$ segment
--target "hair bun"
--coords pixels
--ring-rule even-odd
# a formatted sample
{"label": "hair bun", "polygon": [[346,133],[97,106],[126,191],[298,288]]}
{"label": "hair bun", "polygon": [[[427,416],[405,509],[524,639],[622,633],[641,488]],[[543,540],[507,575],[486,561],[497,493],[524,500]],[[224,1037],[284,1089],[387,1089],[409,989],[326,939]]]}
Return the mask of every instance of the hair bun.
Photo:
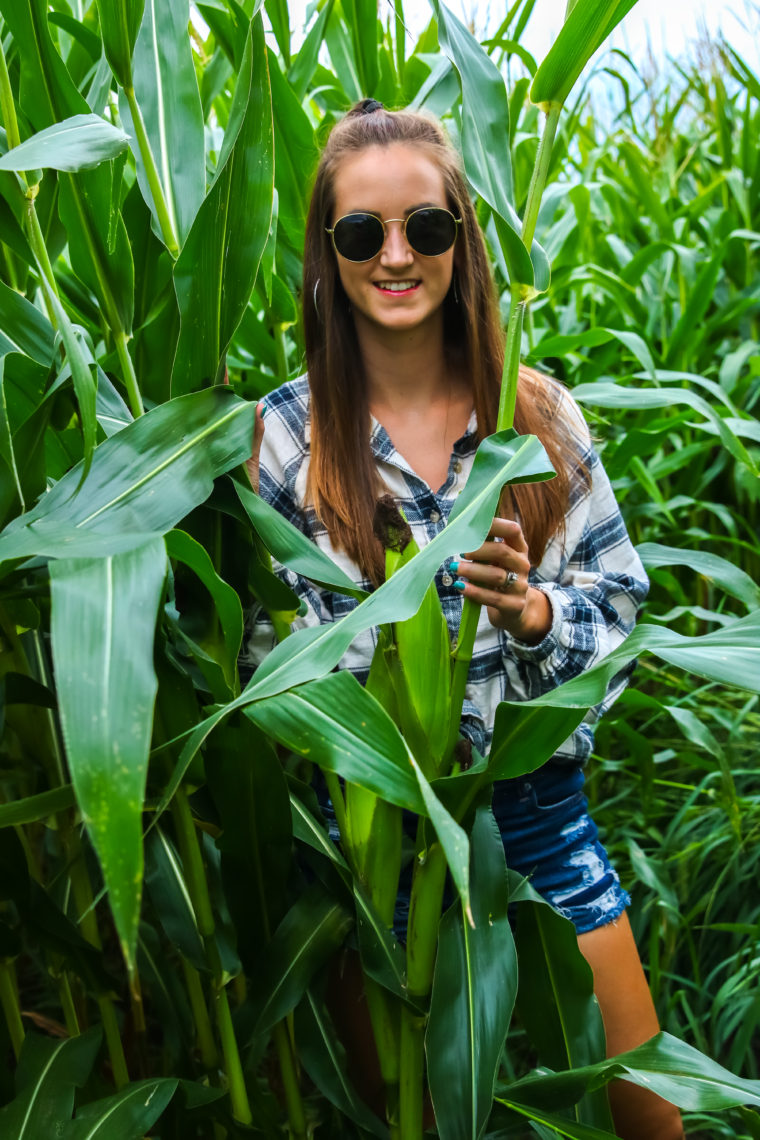
{"label": "hair bun", "polygon": [[366,115],[371,114],[379,110],[384,110],[384,105],[378,100],[371,98],[367,98],[356,104],[351,110],[350,114],[361,115]]}

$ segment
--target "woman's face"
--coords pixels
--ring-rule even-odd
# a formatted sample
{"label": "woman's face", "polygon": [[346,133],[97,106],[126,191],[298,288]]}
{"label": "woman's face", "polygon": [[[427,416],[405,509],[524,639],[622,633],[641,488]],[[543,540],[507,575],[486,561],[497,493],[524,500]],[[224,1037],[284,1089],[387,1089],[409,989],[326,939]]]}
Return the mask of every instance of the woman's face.
{"label": "woman's face", "polygon": [[[386,225],[386,238],[382,248],[371,260],[358,263],[350,261],[335,252],[340,279],[349,301],[358,327],[365,321],[373,330],[411,331],[441,318],[441,307],[452,281],[455,245],[441,255],[427,256],[417,253],[403,236],[401,222],[393,221]],[[386,146],[371,146],[343,160],[337,170],[334,183],[335,207],[331,225],[343,216],[356,212],[372,213],[381,219],[403,219],[419,207],[438,206],[449,209],[441,170],[422,149],[406,143],[393,143]]]}

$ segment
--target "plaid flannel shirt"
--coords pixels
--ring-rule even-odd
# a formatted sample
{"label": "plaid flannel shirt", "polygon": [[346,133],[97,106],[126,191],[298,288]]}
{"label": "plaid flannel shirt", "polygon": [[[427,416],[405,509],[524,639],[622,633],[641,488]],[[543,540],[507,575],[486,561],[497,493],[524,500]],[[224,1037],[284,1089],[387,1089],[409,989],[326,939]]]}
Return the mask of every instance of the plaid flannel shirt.
{"label": "plaid flannel shirt", "polygon": [[[489,748],[497,705],[503,700],[526,700],[547,692],[598,662],[628,636],[648,588],[647,576],[629,538],[609,482],[577,405],[563,392],[563,411],[576,430],[580,455],[590,469],[590,488],[578,477],[571,486],[564,533],[551,539],[542,559],[530,572],[530,583],[547,594],[552,610],[552,627],[537,645],[528,645],[491,625],[484,607],[481,614],[467,687],[462,728],[482,753]],[[266,396],[265,430],[260,459],[260,495],[331,557],[362,589],[372,588],[345,552],[334,550],[327,533],[304,498],[310,445],[309,390],[306,377],[282,385]],[[468,476],[477,447],[474,411],[465,434],[454,445],[445,482],[436,493],[410,468],[380,423],[373,419],[370,444],[381,477],[406,517],[420,548],[444,528],[451,509]],[[274,568],[306,604],[306,613],[294,622],[293,629],[339,620],[357,604],[354,599],[321,588],[277,563]],[[563,744],[553,759],[558,763],[585,763],[593,746],[593,725],[626,686],[630,668],[612,680],[605,698]],[[274,644],[273,630],[263,609],[257,605],[249,612],[241,660],[242,669],[255,668]],[[463,601],[444,562],[434,577],[452,639],[456,638]],[[368,630],[356,639],[340,663],[365,683],[376,640],[376,630]]]}

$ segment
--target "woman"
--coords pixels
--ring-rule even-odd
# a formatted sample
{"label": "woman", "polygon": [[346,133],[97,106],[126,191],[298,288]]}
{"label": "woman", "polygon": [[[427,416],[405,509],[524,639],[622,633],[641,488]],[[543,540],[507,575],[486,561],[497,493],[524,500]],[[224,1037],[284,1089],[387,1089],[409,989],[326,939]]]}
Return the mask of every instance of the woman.
{"label": "woman", "polygon": [[[384,492],[394,495],[421,546],[441,530],[470,469],[478,441],[495,429],[504,344],[484,244],[455,154],[435,121],[411,112],[388,112],[369,99],[352,110],[332,131],[319,166],[307,222],[304,267],[304,322],[308,377],[284,385],[266,398],[266,433],[259,418],[250,473],[261,494],[318,543],[353,579],[371,587],[383,580],[383,553],[371,530],[375,501]],[[488,748],[498,701],[534,697],[582,671],[624,640],[646,591],[646,579],[579,411],[559,385],[529,370],[520,371],[515,428],[540,437],[558,474],[556,480],[513,488],[508,500],[483,546],[439,570],[436,582],[452,635],[456,635],[463,596],[483,606],[461,727],[482,752]],[[494,807],[511,864],[576,924],[580,947],[592,968],[611,1055],[632,1047],[658,1032],[657,1019],[625,913],[627,900],[584,808],[582,764],[591,751],[591,727],[584,723],[546,766],[527,780],[505,782],[495,790]],[[620,1136],[664,1140],[683,1135],[678,1111],[645,1090],[621,1081],[610,1092]],[[307,603],[301,626],[337,620],[356,603],[285,571],[286,578]],[[372,630],[354,643],[341,664],[365,680],[374,644]],[[260,660],[269,633],[265,622],[255,621],[247,650],[251,663]],[[625,684],[619,678],[605,702],[606,707]]]}

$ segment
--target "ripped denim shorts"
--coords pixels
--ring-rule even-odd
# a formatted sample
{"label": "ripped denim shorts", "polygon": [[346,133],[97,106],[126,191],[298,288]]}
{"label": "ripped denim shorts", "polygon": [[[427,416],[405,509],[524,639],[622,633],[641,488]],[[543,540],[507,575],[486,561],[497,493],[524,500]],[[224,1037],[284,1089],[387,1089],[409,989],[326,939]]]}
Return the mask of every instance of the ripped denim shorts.
{"label": "ripped denim shorts", "polygon": [[585,780],[583,769],[576,765],[567,766],[549,763],[527,776],[497,783],[494,791],[493,810],[503,841],[508,867],[529,878],[533,887],[558,911],[572,921],[579,934],[604,926],[619,917],[631,901],[598,838],[598,829],[588,813],[588,801],[583,792]]}
{"label": "ripped denim shorts", "polygon": [[[581,766],[554,764],[550,762],[528,776],[497,782],[494,789],[493,812],[501,834],[508,866],[528,879],[539,894],[574,925],[579,935],[615,921],[631,901],[598,838],[598,829],[588,813],[588,801],[583,792],[585,777]],[[405,940],[413,866],[408,864],[402,869],[393,930],[401,940]],[[332,806],[323,787],[318,794],[334,842],[339,838]],[[405,812],[405,830],[410,837],[414,835],[416,816]],[[449,905],[455,896],[448,883],[443,905]]]}

